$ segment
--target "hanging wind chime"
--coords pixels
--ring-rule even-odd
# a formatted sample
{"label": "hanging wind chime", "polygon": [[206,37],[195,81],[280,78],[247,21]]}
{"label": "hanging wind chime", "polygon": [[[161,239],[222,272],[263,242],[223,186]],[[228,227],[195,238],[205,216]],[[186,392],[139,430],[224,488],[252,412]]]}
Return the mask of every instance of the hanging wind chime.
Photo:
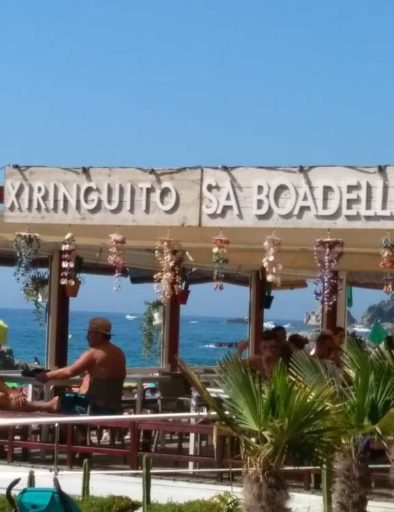
{"label": "hanging wind chime", "polygon": [[214,290],[219,291],[223,290],[224,286],[224,271],[225,267],[229,264],[228,251],[228,247],[231,241],[220,232],[219,234],[212,238],[212,262],[214,265],[213,277],[214,285]]}
{"label": "hanging wind chime", "polygon": [[381,250],[380,252],[381,260],[379,264],[380,268],[385,269],[387,273],[383,277],[384,282],[383,291],[389,295],[393,294],[394,290],[394,271],[393,273],[394,265],[394,243],[389,234],[381,241]]}
{"label": "hanging wind chime", "polygon": [[281,257],[280,253],[281,249],[281,240],[274,234],[270,236],[267,236],[263,244],[264,255],[262,259],[262,264],[265,270],[266,274],[266,278],[267,282],[272,283],[279,287],[281,283],[281,276],[280,274],[283,268],[281,261]]}
{"label": "hanging wind chime", "polygon": [[107,260],[110,265],[114,268],[113,281],[113,291],[119,291],[121,287],[120,284],[120,279],[123,275],[124,270],[126,265],[124,255],[124,247],[126,243],[126,238],[122,234],[118,233],[113,233],[109,235],[108,250],[109,254]]}
{"label": "hanging wind chime", "polygon": [[335,239],[328,238],[324,239],[317,239],[314,244],[314,257],[318,267],[318,279],[315,283],[315,289],[314,293],[315,297],[322,305],[325,310],[331,309],[336,302],[337,298],[338,284],[337,276],[335,272],[337,267],[338,262],[343,253],[344,243],[342,239]]}
{"label": "hanging wind chime", "polygon": [[155,292],[158,293],[163,304],[167,303],[174,294],[178,294],[182,288],[182,276],[183,250],[180,249],[178,241],[168,238],[162,238],[157,241],[155,252],[155,257],[158,267],[158,271],[154,275],[155,287]]}
{"label": "hanging wind chime", "polygon": [[60,285],[71,286],[75,285],[77,279],[75,269],[75,255],[76,257],[75,238],[73,233],[67,233],[62,242],[60,253],[61,270],[60,273]]}

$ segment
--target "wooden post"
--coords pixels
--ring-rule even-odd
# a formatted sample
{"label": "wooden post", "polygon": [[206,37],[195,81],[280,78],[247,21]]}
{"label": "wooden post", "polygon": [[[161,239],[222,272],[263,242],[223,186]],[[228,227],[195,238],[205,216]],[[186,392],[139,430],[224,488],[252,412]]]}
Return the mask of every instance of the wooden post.
{"label": "wooden post", "polygon": [[50,276],[49,291],[48,314],[47,348],[46,355],[46,367],[51,368],[57,367],[59,368],[67,365],[68,342],[69,306],[69,300],[65,293],[65,287],[60,284],[60,278],[61,264],[59,251],[56,251],[50,263]]}
{"label": "wooden post", "polygon": [[[329,309],[325,309],[323,305],[322,326],[322,328],[326,330],[331,330],[335,328],[337,324],[337,303],[336,301]],[[338,272],[334,272],[336,280],[336,288],[335,292],[338,296]]]}
{"label": "wooden post", "polygon": [[164,325],[163,348],[163,366],[172,372],[177,372],[177,363],[175,359],[179,351],[179,337],[180,315],[180,306],[175,294],[173,294],[164,307]]}
{"label": "wooden post", "polygon": [[346,271],[341,271],[338,273],[339,283],[339,287],[337,295],[337,301],[336,305],[337,315],[337,325],[344,328],[346,331],[347,327],[347,275]]}
{"label": "wooden post", "polygon": [[249,355],[255,355],[257,352],[263,329],[264,314],[263,303],[263,297],[265,290],[265,273],[262,271],[256,271],[250,276],[249,297]]}

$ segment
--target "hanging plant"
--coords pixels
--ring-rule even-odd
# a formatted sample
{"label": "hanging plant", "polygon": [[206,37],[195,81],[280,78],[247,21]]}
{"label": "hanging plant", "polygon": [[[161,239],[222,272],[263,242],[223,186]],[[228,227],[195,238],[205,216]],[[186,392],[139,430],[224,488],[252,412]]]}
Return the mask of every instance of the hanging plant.
{"label": "hanging plant", "polygon": [[228,247],[231,241],[220,232],[218,235],[212,238],[212,262],[214,265],[213,279],[214,283],[214,290],[219,291],[223,290],[224,286],[224,271],[225,267],[229,264],[228,251]]}
{"label": "hanging plant", "polygon": [[40,271],[37,266],[37,256],[40,245],[40,237],[38,234],[24,233],[16,233],[13,245],[16,252],[16,263],[14,273],[14,277],[21,286],[21,291],[26,301],[33,303],[33,311],[37,321],[43,325],[45,318],[45,303],[47,298],[47,294],[49,279],[48,271]]}
{"label": "hanging plant", "polygon": [[73,286],[77,279],[75,269],[75,257],[76,253],[75,248],[75,236],[71,233],[67,233],[63,240],[61,247],[60,254],[60,263],[61,267],[60,278],[60,284],[65,286],[69,285]]}
{"label": "hanging plant", "polygon": [[178,294],[182,287],[182,276],[183,256],[184,252],[179,247],[179,243],[176,241],[169,238],[164,239],[159,239],[155,249],[155,257],[159,269],[157,273],[154,274],[155,290],[160,296],[161,302],[164,304],[169,301],[173,294]]}
{"label": "hanging plant", "polygon": [[380,268],[385,269],[387,272],[383,278],[384,282],[383,291],[389,295],[393,294],[394,288],[393,282],[394,280],[394,275],[393,271],[394,267],[394,243],[391,239],[391,235],[387,235],[381,242],[381,250],[380,252],[381,260],[379,264]]}
{"label": "hanging plant", "polygon": [[113,233],[109,235],[109,240],[108,244],[109,248],[109,255],[107,260],[110,265],[114,268],[114,272],[113,291],[120,291],[120,279],[123,275],[123,272],[125,268],[124,247],[126,243],[126,238],[122,235],[118,233]]}
{"label": "hanging plant", "polygon": [[267,236],[263,244],[264,254],[262,261],[263,266],[266,272],[266,279],[269,283],[273,283],[279,287],[281,283],[281,278],[280,273],[283,268],[280,257],[281,243],[280,239],[274,235]]}
{"label": "hanging plant", "polygon": [[162,332],[163,320],[163,303],[159,299],[149,302],[145,302],[146,307],[143,315],[141,327],[142,347],[142,353],[145,359],[153,355],[157,355],[159,350]]}
{"label": "hanging plant", "polygon": [[35,268],[35,262],[40,245],[40,237],[38,234],[22,233],[17,233],[13,243],[13,247],[16,252],[16,264],[13,276],[17,282],[22,282],[29,278]]}
{"label": "hanging plant", "polygon": [[48,299],[49,279],[49,271],[41,271],[36,268],[31,273],[28,279],[24,280],[22,286],[22,292],[26,300],[27,301],[33,303],[33,311],[38,323],[43,324],[45,319],[46,303]]}
{"label": "hanging plant", "polygon": [[330,309],[335,303],[337,299],[338,284],[335,272],[339,260],[343,253],[344,242],[340,239],[334,239],[329,238],[325,239],[317,239],[314,244],[314,257],[319,269],[318,279],[315,284],[315,289],[314,294],[316,299],[321,303],[325,310]]}

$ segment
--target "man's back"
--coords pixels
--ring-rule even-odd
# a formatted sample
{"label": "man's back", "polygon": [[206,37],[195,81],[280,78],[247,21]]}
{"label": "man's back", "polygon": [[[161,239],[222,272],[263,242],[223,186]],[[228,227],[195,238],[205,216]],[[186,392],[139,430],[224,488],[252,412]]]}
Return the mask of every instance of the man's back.
{"label": "man's back", "polygon": [[87,393],[91,402],[93,414],[103,414],[115,412],[121,412],[121,400],[123,389],[124,380],[126,375],[126,366],[125,357],[123,351],[118,347],[109,342],[104,344],[90,349],[90,356],[92,361],[91,370],[89,371],[90,377],[89,388]]}
{"label": "man's back", "polygon": [[109,378],[125,378],[126,374],[126,365],[125,356],[122,350],[114,344],[109,342],[89,349],[90,354],[89,355],[92,363],[89,372],[92,377],[96,377],[104,379]]}

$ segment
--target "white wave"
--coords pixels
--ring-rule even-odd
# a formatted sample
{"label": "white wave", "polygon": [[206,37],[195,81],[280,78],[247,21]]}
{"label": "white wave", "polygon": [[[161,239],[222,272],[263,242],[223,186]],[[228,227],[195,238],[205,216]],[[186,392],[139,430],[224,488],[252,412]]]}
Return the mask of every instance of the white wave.
{"label": "white wave", "polygon": [[129,320],[134,320],[134,319],[138,318],[136,315],[132,315],[128,314],[124,317]]}
{"label": "white wave", "polygon": [[271,321],[266,321],[268,322],[264,322],[264,324],[263,324],[265,329],[273,329],[275,327],[275,323]]}
{"label": "white wave", "polygon": [[189,323],[193,324],[200,323],[196,320],[193,320],[189,321]]}

